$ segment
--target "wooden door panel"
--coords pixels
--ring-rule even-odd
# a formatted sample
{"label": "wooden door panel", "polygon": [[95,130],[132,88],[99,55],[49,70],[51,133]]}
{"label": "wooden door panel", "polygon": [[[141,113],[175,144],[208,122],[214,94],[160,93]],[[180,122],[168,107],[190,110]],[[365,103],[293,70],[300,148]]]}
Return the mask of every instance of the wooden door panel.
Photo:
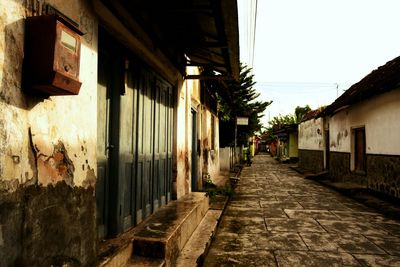
{"label": "wooden door panel", "polygon": [[355,170],[358,171],[365,171],[365,162],[366,158],[365,151],[366,151],[365,146],[365,128],[361,128],[359,129],[355,129]]}
{"label": "wooden door panel", "polygon": [[152,194],[153,206],[153,211],[155,211],[159,208],[160,204],[160,192],[159,188],[160,184],[160,161],[159,159],[155,159],[154,162],[153,167],[154,165],[153,174],[153,182],[152,186],[153,190]]}
{"label": "wooden door panel", "polygon": [[138,161],[136,170],[137,170],[135,182],[135,200],[136,218],[135,222],[136,224],[140,223],[143,219],[143,202],[142,200],[143,196],[142,191],[143,193],[143,163],[142,161]]}
{"label": "wooden door panel", "polygon": [[142,220],[152,213],[152,192],[153,160],[153,133],[152,133],[154,125],[153,118],[154,114],[153,109],[152,93],[153,77],[146,69],[141,69],[140,72],[138,92],[138,156],[138,165],[142,165],[140,176],[138,172],[137,180],[141,180],[141,184]]}
{"label": "wooden door panel", "polygon": [[105,237],[107,229],[113,235],[117,234],[140,222],[161,206],[167,203],[170,198],[172,171],[172,132],[173,104],[172,87],[159,76],[136,59],[129,58],[129,53],[120,46],[104,30],[100,29],[99,45],[98,114],[97,150],[98,176],[96,188],[97,216],[100,234]]}
{"label": "wooden door panel", "polygon": [[160,180],[159,178],[160,197],[160,205],[165,205],[166,203],[166,194],[167,196],[166,187],[167,178],[166,159],[164,158],[159,160],[159,174]]}
{"label": "wooden door panel", "polygon": [[98,226],[98,233],[100,238],[103,238],[111,233],[110,228],[110,206],[114,203],[109,194],[111,189],[110,176],[110,165],[111,167],[110,158],[112,151],[110,151],[110,145],[113,141],[110,128],[111,128],[111,108],[112,104],[111,97],[111,90],[114,84],[110,70],[115,62],[110,59],[106,51],[102,49],[99,53],[98,68],[97,101],[97,142],[96,146],[97,168],[96,195],[96,203],[97,213],[96,217]]}

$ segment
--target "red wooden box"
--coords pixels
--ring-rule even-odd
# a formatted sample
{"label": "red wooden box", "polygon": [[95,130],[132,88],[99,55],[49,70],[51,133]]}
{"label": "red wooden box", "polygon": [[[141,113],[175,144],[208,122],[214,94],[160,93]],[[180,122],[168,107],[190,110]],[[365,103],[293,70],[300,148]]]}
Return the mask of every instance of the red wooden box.
{"label": "red wooden box", "polygon": [[25,30],[25,47],[23,79],[24,79],[24,90],[30,94],[61,95],[78,95],[81,85],[79,80],[80,46],[81,44],[80,37],[82,33],[78,28],[60,16],[54,15],[44,15],[42,16],[30,17],[26,19]]}

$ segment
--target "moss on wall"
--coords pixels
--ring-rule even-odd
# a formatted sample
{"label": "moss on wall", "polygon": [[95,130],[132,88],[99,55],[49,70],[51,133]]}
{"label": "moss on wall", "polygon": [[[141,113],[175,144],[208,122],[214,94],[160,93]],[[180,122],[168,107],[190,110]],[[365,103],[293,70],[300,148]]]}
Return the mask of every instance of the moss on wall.
{"label": "moss on wall", "polygon": [[93,188],[70,187],[64,181],[52,186],[44,187],[33,185],[25,187],[21,186],[14,192],[7,192],[3,190],[0,194],[0,260],[1,266],[91,266],[95,263],[97,251],[97,233],[95,221],[95,201]]}

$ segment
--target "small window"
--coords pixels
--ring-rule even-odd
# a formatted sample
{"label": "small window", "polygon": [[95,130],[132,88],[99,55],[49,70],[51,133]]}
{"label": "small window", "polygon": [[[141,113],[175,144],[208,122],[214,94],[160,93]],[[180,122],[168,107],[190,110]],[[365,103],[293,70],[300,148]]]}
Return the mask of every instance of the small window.
{"label": "small window", "polygon": [[64,31],[62,31],[61,34],[61,44],[65,47],[75,52],[77,43],[76,38],[75,38],[70,34]]}

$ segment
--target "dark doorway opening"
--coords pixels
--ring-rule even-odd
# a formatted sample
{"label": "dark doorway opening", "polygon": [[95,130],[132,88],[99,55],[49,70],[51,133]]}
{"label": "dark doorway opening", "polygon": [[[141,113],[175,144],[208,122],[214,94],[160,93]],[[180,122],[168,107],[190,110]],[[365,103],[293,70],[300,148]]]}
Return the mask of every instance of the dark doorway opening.
{"label": "dark doorway opening", "polygon": [[191,149],[191,171],[192,187],[192,191],[197,191],[199,190],[198,185],[198,164],[199,158],[198,160],[198,155],[197,138],[198,140],[197,131],[197,113],[193,108],[191,111],[192,137],[192,141],[191,139],[192,144]]}
{"label": "dark doorway opening", "polygon": [[365,172],[366,168],[366,143],[365,132],[365,128],[356,128],[358,129],[354,129],[354,141],[355,139],[354,146],[355,144],[354,151],[354,170],[357,172]]}

